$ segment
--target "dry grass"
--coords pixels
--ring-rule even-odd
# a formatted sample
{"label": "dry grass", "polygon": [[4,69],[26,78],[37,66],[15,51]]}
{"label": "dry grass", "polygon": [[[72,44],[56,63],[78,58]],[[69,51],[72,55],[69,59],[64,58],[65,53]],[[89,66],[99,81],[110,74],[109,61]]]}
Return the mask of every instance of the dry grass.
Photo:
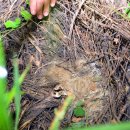
{"label": "dry grass", "polygon": [[[5,43],[7,50],[9,71],[11,67],[12,50],[16,52],[19,59],[21,70],[25,66],[30,58],[33,60],[33,63],[30,74],[26,80],[23,86],[24,90],[26,90],[30,98],[24,99],[23,102],[27,102],[27,106],[23,112],[23,117],[28,123],[26,128],[39,129],[36,122],[39,122],[40,127],[44,127],[45,129],[50,125],[41,126],[40,119],[45,123],[50,122],[53,116],[53,112],[54,108],[58,106],[60,101],[58,101],[47,97],[50,97],[49,93],[51,93],[52,89],[55,85],[50,86],[41,90],[39,87],[34,85],[40,78],[42,68],[43,70],[47,66],[53,63],[54,58],[59,60],[62,62],[70,61],[68,67],[72,68],[76,66],[76,61],[79,59],[86,59],[84,65],[88,65],[91,63],[95,63],[100,68],[105,80],[105,85],[101,86],[111,93],[111,94],[105,108],[90,123],[91,124],[95,123],[110,122],[114,121],[119,122],[124,119],[130,119],[126,113],[128,104],[127,97],[129,90],[130,81],[129,77],[130,59],[130,23],[128,18],[123,13],[126,6],[126,2],[122,0],[120,3],[111,1],[95,0],[61,0],[57,2],[57,6],[51,13],[48,19],[39,22],[35,18],[27,24],[23,24],[23,25],[20,29],[13,31],[8,31],[4,29],[3,23],[8,19],[12,19],[19,15],[20,6],[25,6],[24,1],[16,0],[18,1],[3,0],[5,1],[0,1],[0,5],[2,5],[0,8],[0,28],[4,37]],[[36,106],[42,106],[44,102],[44,107],[38,109],[38,113],[34,116],[33,111],[37,111]],[[30,116],[32,120],[28,122],[28,116],[31,111]],[[43,120],[42,115],[46,116]],[[49,118],[47,120],[46,112]],[[22,128],[25,125],[21,124]],[[52,106],[48,106],[52,103]],[[33,108],[32,112],[30,108]],[[51,108],[48,110],[45,108]],[[24,114],[27,113],[26,117]],[[11,75],[9,77],[11,80]],[[30,103],[28,107],[28,102]]]}

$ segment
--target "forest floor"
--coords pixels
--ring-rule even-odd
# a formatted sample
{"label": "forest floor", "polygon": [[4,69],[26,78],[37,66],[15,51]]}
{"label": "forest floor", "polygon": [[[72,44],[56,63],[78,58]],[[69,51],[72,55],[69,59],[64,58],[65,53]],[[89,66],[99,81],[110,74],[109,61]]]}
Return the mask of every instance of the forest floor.
{"label": "forest floor", "polygon": [[[6,29],[4,25],[5,21],[9,20],[13,20],[20,15],[21,6],[28,10],[29,10],[28,4],[27,6],[24,0],[0,0],[0,30],[5,44],[7,59],[7,66],[9,73],[8,77],[9,81],[8,83],[10,87],[13,80],[12,70],[13,72],[12,61],[16,56],[19,61],[19,68],[21,73],[31,61],[32,66],[22,86],[22,90],[26,93],[22,97],[21,106],[22,104],[22,112],[21,112],[19,128],[21,130],[47,130],[54,117],[54,109],[59,107],[63,102],[68,93],[69,92],[75,95],[75,99],[69,108],[64,119],[61,124],[61,127],[65,127],[69,126],[73,123],[83,122],[85,124],[91,125],[103,123],[117,123],[121,121],[130,119],[130,43],[130,20],[124,12],[127,7],[127,3],[123,0],[118,3],[111,0],[59,0],[55,8],[51,9],[49,16],[40,21],[34,16],[30,22],[23,22],[22,27],[14,30]],[[76,106],[77,102],[83,100],[83,107],[87,116],[79,117],[74,116],[73,111]]]}

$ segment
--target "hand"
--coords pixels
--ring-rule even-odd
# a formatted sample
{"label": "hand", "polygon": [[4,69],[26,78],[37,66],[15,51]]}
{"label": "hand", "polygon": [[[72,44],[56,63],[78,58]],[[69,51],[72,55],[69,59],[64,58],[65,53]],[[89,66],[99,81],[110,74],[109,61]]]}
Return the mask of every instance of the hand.
{"label": "hand", "polygon": [[49,12],[49,8],[50,6],[53,7],[55,6],[56,0],[30,0],[30,10],[32,15],[37,15],[38,19],[42,19],[44,15],[45,16],[48,16]]}

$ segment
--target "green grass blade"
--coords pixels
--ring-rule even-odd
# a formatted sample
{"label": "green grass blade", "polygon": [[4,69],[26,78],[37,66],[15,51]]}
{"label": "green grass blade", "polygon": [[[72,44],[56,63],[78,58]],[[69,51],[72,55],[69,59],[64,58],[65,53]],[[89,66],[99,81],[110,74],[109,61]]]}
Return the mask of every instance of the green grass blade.
{"label": "green grass blade", "polygon": [[17,61],[14,61],[14,85],[13,89],[12,89],[10,94],[9,95],[10,102],[12,99],[14,95],[15,97],[16,114],[15,127],[15,130],[19,129],[18,128],[19,119],[21,108],[20,102],[21,100],[21,92],[22,94],[20,87],[23,81],[24,81],[25,75],[26,77],[28,70],[29,72],[30,66],[29,64],[24,71],[21,75],[21,77],[19,74]]}
{"label": "green grass blade", "polygon": [[12,122],[11,118],[9,114],[9,110],[6,106],[5,104],[4,106],[5,102],[4,98],[5,100],[4,95],[4,93],[3,95],[0,91],[0,130],[13,130],[12,127]]}
{"label": "green grass blade", "polygon": [[29,64],[21,75],[20,74],[19,81],[19,85],[21,85],[24,80],[24,78],[25,78],[27,74],[30,69],[30,64]]}
{"label": "green grass blade", "polygon": [[[76,128],[76,130],[130,130],[130,122],[122,122],[124,123],[114,124],[109,124],[105,125],[104,123],[104,125],[100,125],[93,127],[80,128]],[[74,130],[71,128],[67,129],[64,130]]]}
{"label": "green grass blade", "polygon": [[[13,88],[10,90],[11,91],[6,94],[8,99],[7,105],[8,104],[10,104],[15,96],[16,94],[16,87],[14,85]],[[18,80],[19,81],[19,85],[20,87],[23,82],[27,74],[30,69],[30,65],[28,65],[24,71],[20,76]],[[21,91],[21,93],[22,93],[22,92]]]}
{"label": "green grass blade", "polygon": [[2,93],[4,93],[6,88],[7,82],[6,84],[7,78],[7,73],[6,66],[6,62],[4,48],[3,43],[1,37],[0,38],[0,84],[1,88],[0,89]]}
{"label": "green grass blade", "polygon": [[21,92],[19,84],[19,72],[17,60],[14,60],[14,86],[15,100],[16,113],[15,126],[15,130],[19,129],[18,128],[19,118],[21,107],[20,100],[21,102]]}
{"label": "green grass blade", "polygon": [[1,37],[0,39],[0,130],[12,130],[12,125],[10,124],[12,124],[10,115],[9,114],[9,108],[8,110],[9,106],[7,104],[7,99],[5,95],[6,89],[7,82],[6,84],[7,76],[7,71],[5,67],[6,67],[6,63],[4,49],[3,43]]}
{"label": "green grass blade", "polygon": [[6,65],[5,54],[2,40],[1,36],[0,35],[0,66],[5,67],[6,67]]}
{"label": "green grass blade", "polygon": [[60,107],[56,112],[55,110],[55,117],[49,129],[50,130],[59,130],[60,124],[62,120],[63,120],[68,107],[70,105],[74,98],[74,96],[70,94],[65,100],[62,106],[61,105],[61,109]]}

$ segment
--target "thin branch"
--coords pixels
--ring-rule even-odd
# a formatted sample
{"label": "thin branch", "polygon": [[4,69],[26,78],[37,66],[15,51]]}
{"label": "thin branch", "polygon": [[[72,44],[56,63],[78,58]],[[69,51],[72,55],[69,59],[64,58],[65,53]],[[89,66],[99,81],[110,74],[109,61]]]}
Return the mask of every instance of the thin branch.
{"label": "thin branch", "polygon": [[79,3],[79,7],[76,12],[74,16],[73,17],[70,28],[69,37],[70,38],[71,38],[73,30],[73,29],[75,22],[76,19],[82,7],[86,0],[82,0],[80,4]]}

